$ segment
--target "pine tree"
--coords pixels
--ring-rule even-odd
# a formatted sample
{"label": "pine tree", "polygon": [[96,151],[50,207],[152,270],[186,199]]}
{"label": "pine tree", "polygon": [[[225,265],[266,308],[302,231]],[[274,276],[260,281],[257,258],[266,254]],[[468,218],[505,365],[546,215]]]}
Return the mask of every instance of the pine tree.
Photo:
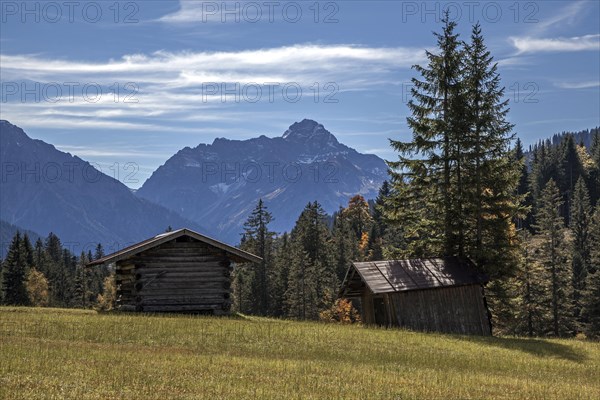
{"label": "pine tree", "polygon": [[255,272],[249,264],[238,264],[233,271],[233,292],[234,294],[233,309],[237,312],[245,314],[257,314],[258,312],[257,307],[258,301],[255,297]]}
{"label": "pine tree", "polygon": [[581,302],[587,276],[588,272],[591,267],[590,231],[591,208],[590,201],[586,185],[583,177],[580,177],[575,185],[571,207],[570,226],[573,238],[571,247],[573,276],[572,276],[574,313],[575,317],[579,319],[582,306]]}
{"label": "pine tree", "polygon": [[269,283],[268,278],[272,264],[272,254],[273,240],[275,233],[269,230],[269,225],[272,220],[272,216],[260,198],[255,208],[244,224],[244,230],[245,242],[243,248],[258,255],[262,258],[262,262],[256,265],[255,269],[253,285],[253,296],[258,303],[256,305],[256,312],[261,315],[266,315],[269,308]]}
{"label": "pine tree", "polygon": [[74,296],[74,299],[73,303],[75,307],[79,307],[86,308],[89,304],[89,298],[90,294],[89,289],[89,276],[88,271],[86,265],[88,261],[86,254],[82,251],[76,266],[73,292]]}
{"label": "pine tree", "polygon": [[299,242],[292,242],[291,247],[291,262],[289,267],[288,282],[285,298],[286,314],[289,317],[302,320],[307,319],[317,319],[319,310],[318,275],[318,261],[314,261],[310,258],[308,253],[302,249]]}
{"label": "pine tree", "polygon": [[270,287],[269,292],[269,315],[276,317],[283,317],[285,314],[285,294],[288,288],[289,273],[289,269],[292,262],[291,255],[289,235],[285,232],[277,241],[277,243],[273,266],[269,276]]}
{"label": "pine tree", "polygon": [[393,247],[397,243],[388,243],[393,241],[388,240],[388,222],[385,217],[387,205],[385,204],[390,200],[391,190],[388,180],[385,180],[380,188],[377,196],[374,202],[371,213],[372,214],[373,224],[369,237],[367,260],[380,260],[384,259],[384,249],[387,243],[391,244]]}
{"label": "pine tree", "polygon": [[515,325],[511,333],[515,334],[533,336],[545,334],[549,323],[547,310],[550,276],[543,263],[539,262],[542,247],[541,238],[534,236],[527,230],[521,230],[520,234],[521,244],[521,256],[518,269],[514,277],[509,280],[514,289]]}
{"label": "pine tree", "polygon": [[516,224],[518,229],[526,229],[530,230],[532,222],[533,222],[531,214],[532,204],[532,197],[529,186],[530,182],[529,171],[524,151],[521,140],[517,138],[514,151],[514,159],[520,166],[520,174],[516,193],[523,199],[522,204],[526,213],[525,217],[516,218]]}
{"label": "pine tree", "polygon": [[[411,142],[390,141],[391,146],[400,153],[399,161],[388,163],[391,168],[395,193],[395,210],[390,213],[390,219],[403,222],[413,243],[412,250],[418,257],[418,253],[435,252],[451,255],[463,252],[464,227],[461,193],[463,188],[461,166],[459,156],[462,140],[465,132],[464,109],[465,104],[463,82],[463,49],[455,31],[456,25],[445,13],[442,33],[436,33],[438,54],[427,51],[428,65],[424,67],[416,64],[413,68],[422,76],[422,80],[413,77],[412,99],[407,103],[412,115],[406,120],[414,135]],[[453,191],[453,182],[457,185]]]}
{"label": "pine tree", "polygon": [[344,276],[348,267],[352,261],[358,260],[359,256],[358,241],[357,243],[356,235],[353,231],[347,218],[343,214],[343,210],[340,206],[340,211],[334,215],[334,221],[332,233],[335,250],[336,275],[340,281]]}
{"label": "pine tree", "polygon": [[369,232],[373,223],[373,219],[370,213],[369,205],[362,195],[355,195],[350,199],[347,207],[341,211],[342,216],[347,220],[356,240],[360,240],[365,232]]}
{"label": "pine tree", "polygon": [[[95,249],[93,260],[97,260],[105,256],[103,247],[101,243],[98,243]],[[90,260],[91,262],[91,259]]]}
{"label": "pine tree", "polygon": [[570,225],[570,216],[569,212],[571,208],[571,203],[576,183],[583,174],[583,167],[580,160],[577,149],[577,145],[572,134],[568,134],[561,144],[561,162],[559,165],[560,176],[559,187],[560,192],[563,194],[564,203],[564,207],[561,211],[567,225]]}
{"label": "pine tree", "polygon": [[372,216],[374,225],[378,232],[377,233],[378,236],[383,238],[386,234],[387,222],[385,218],[386,200],[387,202],[391,194],[391,190],[389,182],[385,180],[380,188],[377,196],[374,203],[372,211]]}
{"label": "pine tree", "polygon": [[295,317],[317,319],[319,311],[331,306],[325,300],[332,300],[332,293],[337,292],[338,284],[335,268],[335,258],[331,247],[332,243],[331,236],[327,223],[327,216],[319,203],[315,201],[307,204],[298,219],[291,233],[292,251],[294,258],[290,267],[286,300],[289,309]]}
{"label": "pine tree", "polygon": [[590,227],[590,233],[589,237],[590,243],[590,267],[587,278],[586,287],[582,301],[583,305],[582,316],[586,324],[585,331],[587,336],[596,338],[600,338],[600,202],[597,202]]}
{"label": "pine tree", "polygon": [[34,250],[32,246],[31,242],[27,233],[24,233],[22,239],[23,244],[24,256],[26,260],[27,265],[30,266],[34,265]]}
{"label": "pine tree", "polygon": [[26,277],[29,270],[29,266],[26,261],[28,257],[25,245],[20,233],[17,231],[10,244],[6,258],[2,264],[3,304],[12,305],[27,305],[29,302],[26,286]]}
{"label": "pine tree", "polygon": [[569,289],[571,281],[571,272],[569,266],[565,238],[564,220],[560,214],[560,209],[562,205],[562,199],[556,183],[551,179],[542,192],[538,203],[535,228],[541,241],[540,258],[549,275],[549,284],[550,290],[549,305],[552,324],[551,331],[554,336],[563,336],[572,330],[572,314]]}
{"label": "pine tree", "polygon": [[591,172],[590,171],[589,187],[591,199],[591,204],[595,206],[600,198],[600,129],[597,128],[594,133],[590,150],[590,154],[593,164]]}
{"label": "pine tree", "polygon": [[533,156],[533,160],[530,177],[530,187],[533,200],[533,218],[537,213],[537,206],[543,190],[550,179],[552,179],[556,182],[560,179],[559,168],[558,154],[557,150],[552,148],[548,141],[544,142],[540,142],[534,149]]}
{"label": "pine tree", "polygon": [[480,27],[477,23],[472,30],[470,43],[466,45],[465,56],[465,78],[466,96],[468,105],[466,118],[469,129],[464,145],[464,187],[462,196],[467,216],[472,216],[472,221],[466,221],[469,228],[465,242],[468,249],[467,254],[479,265],[483,266],[492,279],[508,276],[514,271],[518,258],[516,246],[512,245],[515,240],[514,220],[521,211],[520,206],[521,199],[516,194],[521,165],[514,162],[514,155],[509,149],[514,136],[512,132],[513,125],[507,122],[508,100],[504,99],[504,89],[501,85],[501,79],[493,59],[484,42]]}
{"label": "pine tree", "polygon": [[46,251],[50,258],[54,263],[59,263],[62,259],[62,245],[60,239],[56,235],[51,232],[48,236],[45,241],[45,247]]}

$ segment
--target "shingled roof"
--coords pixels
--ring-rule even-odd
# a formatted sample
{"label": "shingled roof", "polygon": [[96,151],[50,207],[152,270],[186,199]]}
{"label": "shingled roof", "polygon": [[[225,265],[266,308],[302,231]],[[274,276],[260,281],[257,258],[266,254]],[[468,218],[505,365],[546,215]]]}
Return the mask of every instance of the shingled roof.
{"label": "shingled roof", "polygon": [[362,262],[354,262],[349,268],[343,283],[341,292],[342,296],[349,297],[360,296],[365,286],[375,294],[419,290],[475,284],[483,284],[488,282],[488,277],[477,270],[475,266],[470,260],[453,257],[447,258],[437,258],[402,260]]}
{"label": "shingled roof", "polygon": [[242,263],[245,262],[253,262],[257,263],[263,261],[260,257],[221,242],[207,236],[201,234],[189,229],[184,228],[170,232],[163,233],[133,245],[89,263],[88,266],[92,266],[97,265],[116,262],[127,258],[141,252],[178,238],[182,236],[187,236],[199,241],[206,243],[222,250],[228,253],[233,261]]}

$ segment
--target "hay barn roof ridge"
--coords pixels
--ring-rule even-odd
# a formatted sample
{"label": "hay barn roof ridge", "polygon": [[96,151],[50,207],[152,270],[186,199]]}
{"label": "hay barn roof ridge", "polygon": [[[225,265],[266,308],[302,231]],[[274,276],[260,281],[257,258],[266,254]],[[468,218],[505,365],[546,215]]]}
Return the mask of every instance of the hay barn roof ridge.
{"label": "hay barn roof ridge", "polygon": [[347,272],[342,285],[341,294],[347,296],[358,293],[357,278],[363,283],[375,294],[400,292],[414,290],[420,290],[476,284],[484,284],[488,282],[489,278],[475,267],[472,261],[455,257],[448,257],[444,258],[429,258],[400,260],[353,262]]}
{"label": "hay barn roof ridge", "polygon": [[92,266],[115,262],[125,259],[131,256],[183,236],[188,236],[199,241],[213,246],[233,255],[234,262],[261,262],[263,259],[255,255],[199,233],[187,228],[183,228],[174,231],[158,234],[150,238],[122,249],[118,251],[91,262],[86,265]]}

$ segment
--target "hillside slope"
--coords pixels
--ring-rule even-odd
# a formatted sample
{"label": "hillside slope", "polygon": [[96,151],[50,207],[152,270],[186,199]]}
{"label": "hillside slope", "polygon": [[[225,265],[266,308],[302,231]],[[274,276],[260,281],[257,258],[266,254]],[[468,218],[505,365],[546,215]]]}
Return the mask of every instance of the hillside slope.
{"label": "hillside slope", "polygon": [[50,144],[30,138],[22,129],[4,120],[0,120],[0,157],[2,161],[2,179],[0,183],[0,220],[38,233],[43,236],[53,232],[76,253],[82,250],[92,249],[100,241],[109,252],[163,232],[170,224],[174,229],[187,226],[193,229],[202,230],[199,226],[164,208],[137,197],[122,183],[96,170],[92,165],[78,157],[60,151]]}

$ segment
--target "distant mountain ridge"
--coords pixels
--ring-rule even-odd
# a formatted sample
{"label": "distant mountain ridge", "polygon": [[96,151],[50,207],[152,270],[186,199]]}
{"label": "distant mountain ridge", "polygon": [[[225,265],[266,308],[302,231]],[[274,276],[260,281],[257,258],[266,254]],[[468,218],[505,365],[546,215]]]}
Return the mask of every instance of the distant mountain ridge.
{"label": "distant mountain ridge", "polygon": [[4,120],[0,120],[0,155],[2,162],[2,178],[0,182],[0,219],[9,224],[33,231],[43,236],[53,231],[69,247],[75,252],[91,248],[96,243],[102,243],[107,251],[115,250],[124,246],[153,236],[171,226],[175,229],[187,226],[198,230],[207,231],[197,224],[187,220],[175,213],[137,197],[122,183],[96,170],[92,165],[76,156],[59,151],[53,146],[40,140],[31,139],[22,129]]}
{"label": "distant mountain ridge", "polygon": [[32,245],[41,237],[38,233],[19,227],[2,220],[0,220],[0,260],[5,258],[13,238],[17,231],[23,235],[27,235]]}
{"label": "distant mountain ridge", "polygon": [[181,150],[155,171],[135,194],[154,202],[215,230],[218,237],[229,242],[239,241],[243,223],[260,197],[275,217],[271,228],[279,232],[290,230],[303,207],[310,201],[318,200],[327,212],[331,213],[347,203],[348,199],[355,194],[361,194],[367,198],[375,197],[379,188],[388,175],[386,162],[375,155],[362,154],[338,141],[336,137],[316,121],[306,119],[290,126],[282,136],[270,138],[264,135],[246,140],[215,139],[211,145],[201,144],[194,148],[187,147]]}

